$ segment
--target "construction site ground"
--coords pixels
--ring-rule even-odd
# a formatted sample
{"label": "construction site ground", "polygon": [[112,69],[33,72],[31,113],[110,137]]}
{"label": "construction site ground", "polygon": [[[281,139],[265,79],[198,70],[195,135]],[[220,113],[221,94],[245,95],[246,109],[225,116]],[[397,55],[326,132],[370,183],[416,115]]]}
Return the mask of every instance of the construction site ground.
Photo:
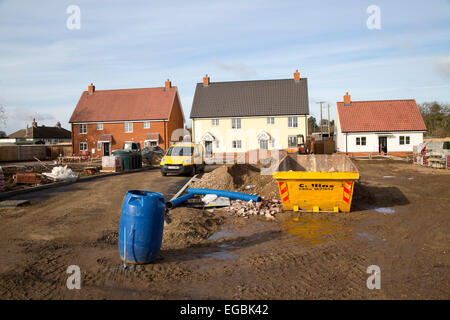
{"label": "construction site ground", "polygon": [[[158,258],[151,264],[128,267],[124,272],[118,250],[118,237],[122,200],[128,189],[140,189],[162,192],[168,200],[188,181],[189,177],[161,176],[158,170],[153,170],[103,178],[58,188],[39,191],[12,198],[30,200],[31,204],[24,207],[0,209],[0,299],[387,299],[448,299],[450,293],[449,252],[450,171],[415,166],[409,163],[389,161],[356,161],[361,174],[361,182],[356,186],[352,213],[302,213],[296,222],[296,214],[289,212],[278,213],[273,221],[261,216],[235,217],[222,210],[213,211],[182,207],[176,208],[168,214],[169,224],[165,227],[162,248]],[[81,270],[81,289],[69,290],[66,285],[67,269],[71,265],[78,265]],[[372,265],[380,266],[381,273],[381,289],[368,290],[367,285],[367,268]]]}

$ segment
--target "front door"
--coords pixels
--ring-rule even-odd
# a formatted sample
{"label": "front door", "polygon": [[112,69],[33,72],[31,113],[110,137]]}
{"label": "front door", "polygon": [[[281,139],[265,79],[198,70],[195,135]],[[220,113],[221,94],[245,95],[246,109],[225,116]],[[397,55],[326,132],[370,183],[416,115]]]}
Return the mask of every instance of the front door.
{"label": "front door", "polygon": [[387,137],[383,136],[382,136],[380,137],[379,138],[379,153],[383,153],[386,154],[388,152],[387,147]]}
{"label": "front door", "polygon": [[205,141],[205,157],[210,158],[212,157],[212,141]]}
{"label": "front door", "polygon": [[110,144],[108,143],[103,143],[103,156],[109,156],[110,154]]}

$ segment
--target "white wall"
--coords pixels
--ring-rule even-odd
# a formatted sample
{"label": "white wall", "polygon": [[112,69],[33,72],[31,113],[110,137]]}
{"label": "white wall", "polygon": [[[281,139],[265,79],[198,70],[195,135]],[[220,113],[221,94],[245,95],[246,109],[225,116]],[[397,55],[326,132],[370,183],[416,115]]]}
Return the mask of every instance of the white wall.
{"label": "white wall", "polygon": [[[342,152],[372,152],[377,153],[379,150],[379,136],[387,136],[387,148],[388,152],[413,152],[413,146],[417,145],[423,142],[423,132],[393,132],[380,134],[376,133],[350,133],[347,135],[341,132],[339,127],[336,138],[337,151]],[[410,136],[410,144],[399,145],[399,136]],[[366,145],[356,145],[356,137],[366,137]],[[346,149],[346,138],[348,143]]]}

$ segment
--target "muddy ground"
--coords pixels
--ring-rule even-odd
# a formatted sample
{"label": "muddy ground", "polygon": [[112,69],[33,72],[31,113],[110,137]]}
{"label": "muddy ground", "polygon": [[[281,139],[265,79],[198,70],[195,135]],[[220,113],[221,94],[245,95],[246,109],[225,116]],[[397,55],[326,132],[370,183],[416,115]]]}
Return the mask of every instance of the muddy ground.
{"label": "muddy ground", "polygon": [[[450,293],[448,252],[449,248],[450,176],[449,171],[418,167],[402,162],[374,161],[357,161],[361,174],[361,183],[356,188],[352,212],[347,214],[302,214],[296,222],[294,213],[280,213],[274,222],[259,216],[247,218],[234,217],[221,210],[211,212],[190,208],[176,208],[167,217],[172,221],[165,229],[162,249],[155,263],[130,268],[123,272],[117,246],[121,204],[125,192],[130,189],[143,189],[163,192],[169,199],[188,179],[184,177],[161,177],[156,170],[100,179],[22,196],[33,201],[29,207],[0,211],[0,298],[5,299],[296,299],[448,299]],[[74,264],[80,266],[82,273],[81,290],[66,289],[67,267]],[[368,290],[366,268],[371,265],[378,265],[381,269],[381,290]]]}

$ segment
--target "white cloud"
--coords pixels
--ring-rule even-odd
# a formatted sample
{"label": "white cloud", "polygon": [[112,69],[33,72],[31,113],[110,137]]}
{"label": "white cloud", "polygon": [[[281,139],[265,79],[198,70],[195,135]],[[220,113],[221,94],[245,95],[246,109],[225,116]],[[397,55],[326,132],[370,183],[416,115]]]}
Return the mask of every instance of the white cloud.
{"label": "white cloud", "polygon": [[433,62],[433,67],[436,72],[444,77],[449,78],[450,78],[450,55],[446,56],[443,56],[435,58]]}

